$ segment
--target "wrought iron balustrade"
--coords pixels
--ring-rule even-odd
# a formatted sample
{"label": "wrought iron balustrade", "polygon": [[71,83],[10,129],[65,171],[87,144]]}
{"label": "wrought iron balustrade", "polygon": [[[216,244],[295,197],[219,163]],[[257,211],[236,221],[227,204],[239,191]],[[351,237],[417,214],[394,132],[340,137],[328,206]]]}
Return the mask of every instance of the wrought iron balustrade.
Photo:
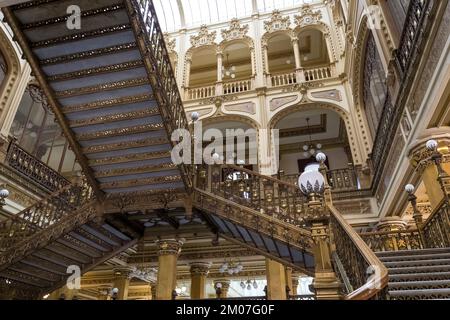
{"label": "wrought iron balustrade", "polygon": [[364,233],[360,234],[361,238],[366,242],[370,249],[376,252],[408,250],[423,249],[424,247],[422,243],[421,236],[419,230],[416,229],[412,230],[406,230],[390,231],[380,232]]}
{"label": "wrought iron balustrade", "polygon": [[288,223],[295,226],[301,227],[305,227],[306,204],[307,200],[298,187],[292,184],[281,181],[271,177],[265,176],[239,166],[229,165],[221,166],[216,165],[212,166],[198,166],[197,171],[197,187],[201,189],[243,206]]}
{"label": "wrought iron balustrade", "polygon": [[8,148],[6,159],[6,163],[12,168],[21,173],[35,182],[49,190],[50,192],[54,192],[70,184],[70,183],[67,179],[38,159],[23,149],[15,143],[11,142]]}
{"label": "wrought iron balustrade", "polygon": [[312,294],[308,295],[290,295],[288,298],[288,300],[316,300],[316,296]]}
{"label": "wrought iron balustrade", "polygon": [[426,248],[446,248],[450,247],[450,220],[449,203],[444,200],[432,213],[423,225],[421,229],[424,243]]}
{"label": "wrought iron balustrade", "polygon": [[[358,190],[359,188],[358,178],[356,170],[353,168],[347,168],[343,169],[329,170],[327,174],[329,184],[332,190],[336,192],[345,191]],[[289,175],[281,174],[272,176],[280,179],[280,180],[294,185],[298,185],[298,180],[299,174],[293,174]]]}
{"label": "wrought iron balustrade", "polygon": [[[175,131],[179,129],[189,130],[189,124],[187,120],[184,108],[166,45],[163,32],[158,21],[155,8],[152,0],[132,0],[126,2],[131,15],[132,23],[141,31],[137,33],[137,38],[140,50],[143,56],[155,97],[158,103],[160,113],[164,121],[164,124],[169,137]],[[188,190],[192,188],[192,167],[182,163],[179,167],[181,171],[183,179]],[[175,141],[171,143],[175,146]]]}
{"label": "wrought iron balustrade", "polygon": [[70,218],[72,213],[95,199],[92,189],[84,180],[79,183],[69,185],[50,195],[46,198],[4,221],[0,222],[0,251],[4,251],[23,240],[41,230],[47,229],[66,218]]}
{"label": "wrought iron balustrade", "polygon": [[342,266],[343,272],[338,272],[343,283],[347,283],[347,294],[344,299],[358,300],[377,299],[384,299],[385,297],[388,280],[388,273],[386,268],[369,247],[350,225],[346,221],[336,208],[331,205],[327,205],[330,211],[330,227],[335,248],[335,254],[339,260],[339,264]]}
{"label": "wrought iron balustrade", "polygon": [[411,0],[408,10],[405,23],[400,42],[397,52],[396,57],[397,64],[403,76],[410,64],[412,55],[418,50],[417,46],[419,39],[422,35],[424,22],[428,13],[428,9],[433,1],[427,0]]}

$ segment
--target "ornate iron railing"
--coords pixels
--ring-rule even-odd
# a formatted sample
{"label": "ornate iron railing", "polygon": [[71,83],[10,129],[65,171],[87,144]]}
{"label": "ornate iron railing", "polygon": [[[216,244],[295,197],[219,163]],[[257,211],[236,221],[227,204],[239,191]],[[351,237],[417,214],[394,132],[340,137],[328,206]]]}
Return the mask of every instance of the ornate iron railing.
{"label": "ornate iron railing", "polygon": [[271,177],[265,176],[238,166],[230,165],[222,166],[216,165],[214,166],[199,166],[197,169],[197,180],[196,184],[198,188],[208,191],[223,198],[234,202],[240,205],[259,212],[298,227],[305,227],[307,214],[306,211],[306,198],[297,186],[276,179]]}
{"label": "ornate iron railing", "polygon": [[346,299],[356,300],[377,299],[384,299],[388,280],[388,273],[386,268],[364,241],[333,206],[329,204],[330,216],[330,225],[332,233],[332,237],[335,247],[335,253],[343,267],[345,274],[340,274],[341,278],[346,278],[353,290],[351,292],[347,292]]}
{"label": "ornate iron railing", "polygon": [[65,218],[70,217],[72,213],[80,208],[84,205],[94,200],[94,195],[91,187],[84,181],[80,183],[69,185],[50,195],[46,198],[4,221],[0,222],[0,252],[8,249],[23,240],[41,230],[45,230]]}
{"label": "ornate iron railing", "polygon": [[424,243],[427,248],[446,248],[450,247],[450,219],[449,204],[445,199],[437,208],[428,218],[423,225],[421,229]]}
{"label": "ornate iron railing", "polygon": [[411,61],[411,57],[417,49],[417,44],[421,35],[423,23],[426,17],[428,8],[430,4],[431,0],[411,0],[408,10],[404,27],[396,56],[396,60],[400,71],[404,74],[408,68]]}
{"label": "ornate iron railing", "polygon": [[373,186],[376,186],[380,181],[385,162],[388,156],[396,132],[404,111],[406,103],[406,99],[409,94],[409,88],[415,75],[415,71],[414,66],[418,60],[426,39],[428,31],[433,23],[433,20],[429,18],[432,11],[436,9],[438,5],[438,1],[432,0],[411,0],[407,15],[404,29],[402,33],[399,49],[396,52],[396,62],[398,69],[402,76],[400,92],[396,101],[392,101],[392,96],[388,91],[376,135],[371,156],[371,160],[375,174],[373,181]]}
{"label": "ornate iron railing", "polygon": [[316,300],[316,296],[312,294],[310,295],[290,295],[288,298],[288,300]]}
{"label": "ornate iron railing", "polygon": [[50,192],[54,192],[70,184],[69,181],[57,172],[42,162],[13,142],[11,142],[9,146],[6,158],[6,162],[10,167],[23,174],[35,182],[49,190]]}
{"label": "ornate iron railing", "polygon": [[[170,137],[174,131],[180,129],[189,130],[189,125],[186,116],[180,93],[178,88],[161,28],[157,18],[156,11],[152,0],[132,0],[126,2],[130,15],[133,28],[137,37],[137,42],[144,60],[155,97],[158,103],[160,113],[164,121],[166,131]],[[192,183],[192,167],[182,163],[179,167],[187,189],[191,191]],[[171,143],[175,146],[175,142]]]}
{"label": "ornate iron railing", "polygon": [[368,233],[364,233],[360,234],[361,238],[366,242],[370,249],[377,252],[407,250],[424,249],[421,238],[420,231],[416,229],[412,230],[378,232]]}
{"label": "ornate iron railing", "polygon": [[[360,189],[359,188],[358,177],[355,168],[346,168],[342,169],[331,170],[327,171],[328,182],[333,192],[349,191],[356,190]],[[276,178],[293,185],[298,185],[298,180],[299,174],[286,175],[284,174],[279,174],[272,177]]]}

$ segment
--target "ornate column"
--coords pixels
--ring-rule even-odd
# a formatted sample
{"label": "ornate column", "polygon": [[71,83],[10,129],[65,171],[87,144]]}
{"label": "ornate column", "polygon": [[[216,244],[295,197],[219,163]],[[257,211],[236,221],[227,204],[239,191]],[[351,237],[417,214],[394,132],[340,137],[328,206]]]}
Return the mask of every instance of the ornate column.
{"label": "ornate column", "polygon": [[230,280],[226,279],[217,279],[215,280],[214,281],[214,287],[216,291],[217,298],[221,299],[222,298],[227,298],[230,285]]}
{"label": "ornate column", "polygon": [[[431,205],[432,210],[436,209],[444,198],[444,192],[438,178],[450,174],[450,162],[448,162],[449,156],[449,146],[448,148],[449,141],[445,140],[432,140],[437,142],[437,146],[436,153],[426,148],[425,144],[422,140],[413,152],[412,151],[411,163],[418,173],[422,175],[422,179]],[[433,157],[439,155],[442,157],[441,162],[441,166],[442,170],[441,174],[439,173]]]}
{"label": "ornate column", "polygon": [[266,261],[267,290],[267,300],[286,300],[287,296],[286,295],[286,277],[285,270],[283,265],[275,261],[271,260],[267,258]]}
{"label": "ornate column", "polygon": [[223,52],[219,50],[218,50],[216,56],[217,54],[217,75],[216,92],[216,96],[219,96],[223,94],[223,87],[222,83],[223,79],[222,75],[223,57]]}
{"label": "ornate column", "polygon": [[128,293],[130,281],[130,275],[132,270],[129,268],[117,268],[115,269],[114,270],[114,277],[113,288],[117,288],[118,290],[116,298],[118,300],[127,300],[128,298]]}
{"label": "ornate column", "polygon": [[157,287],[156,284],[152,284],[151,287],[151,300],[156,300],[156,291]]}
{"label": "ornate column", "polygon": [[200,262],[190,263],[191,283],[191,290],[190,294],[192,299],[202,299],[206,298],[206,279],[209,272],[209,268],[211,267],[211,263]]}
{"label": "ornate column", "polygon": [[168,239],[166,240],[158,240],[157,245],[159,249],[158,254],[158,274],[156,294],[156,299],[161,300],[172,300],[172,294],[176,287],[177,262],[178,256],[181,251],[181,248],[184,242],[185,241],[173,239]]}
{"label": "ornate column", "polygon": [[297,276],[293,276],[292,279],[292,295],[298,295],[298,289],[299,281],[299,277]]}
{"label": "ornate column", "polygon": [[302,66],[301,65],[300,49],[299,48],[298,38],[297,37],[293,37],[291,41],[292,41],[293,49],[295,58],[296,76],[297,83],[305,82],[305,78]]}
{"label": "ornate column", "polygon": [[315,290],[317,300],[335,300],[340,299],[340,285],[332,266],[330,245],[329,244],[329,218],[324,216],[323,218],[311,221],[312,225],[311,232],[314,243],[313,250],[315,261],[315,277],[313,282],[313,286]]}
{"label": "ornate column", "polygon": [[264,42],[263,42],[262,46],[263,50],[264,62],[264,72],[265,78],[266,84],[265,82],[266,87],[270,87],[272,86],[270,74],[269,61],[268,48],[268,44]]}
{"label": "ornate column", "polygon": [[292,271],[293,271],[291,267],[285,267],[286,288],[286,294],[288,299],[290,295],[295,295],[293,292],[293,280]]}

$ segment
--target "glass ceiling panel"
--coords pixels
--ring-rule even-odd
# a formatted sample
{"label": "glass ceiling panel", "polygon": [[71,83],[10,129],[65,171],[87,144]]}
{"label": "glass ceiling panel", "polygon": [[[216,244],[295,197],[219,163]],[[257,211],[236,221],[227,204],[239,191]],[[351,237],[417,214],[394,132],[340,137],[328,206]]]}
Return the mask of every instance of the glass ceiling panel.
{"label": "glass ceiling panel", "polygon": [[[240,18],[249,17],[253,14],[252,0],[154,0],[155,5],[159,21],[163,30],[169,32],[177,31],[182,28],[198,27],[202,24],[210,24],[219,23],[231,20],[233,18]],[[258,12],[265,13],[278,9],[286,9],[310,3],[320,2],[322,0],[256,0]]]}

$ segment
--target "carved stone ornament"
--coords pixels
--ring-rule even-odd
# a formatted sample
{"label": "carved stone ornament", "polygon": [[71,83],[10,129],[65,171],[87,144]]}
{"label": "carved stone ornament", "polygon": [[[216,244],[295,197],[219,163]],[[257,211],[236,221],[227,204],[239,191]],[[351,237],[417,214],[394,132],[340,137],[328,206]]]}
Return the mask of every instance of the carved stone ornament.
{"label": "carved stone ornament", "polygon": [[294,20],[295,18],[295,24],[300,27],[303,27],[309,25],[318,24],[322,17],[322,15],[320,11],[315,11],[314,13],[309,5],[304,5],[300,10],[300,15],[295,15]]}
{"label": "carved stone ornament", "polygon": [[291,103],[295,102],[298,98],[298,95],[290,95],[292,96],[285,97],[275,98],[270,101],[270,111],[275,111],[280,108],[290,103]]}
{"label": "carved stone ornament", "polygon": [[164,38],[167,48],[168,51],[170,52],[174,52],[175,50],[176,44],[176,40],[174,39],[170,39],[169,35],[168,33],[164,33]]}
{"label": "carved stone ornament", "polygon": [[211,263],[196,262],[190,264],[190,273],[193,275],[200,275],[207,276],[209,272],[210,266],[211,268]]}
{"label": "carved stone ornament", "polygon": [[281,14],[279,10],[274,10],[272,13],[271,20],[269,21],[265,21],[264,23],[264,27],[267,33],[268,32],[273,32],[281,30],[285,30],[289,29],[290,25],[290,19],[288,16],[284,17]]}
{"label": "carved stone ornament", "polygon": [[200,28],[200,33],[196,36],[191,36],[190,40],[193,47],[198,47],[202,46],[211,45],[215,43],[216,35],[217,31],[212,31],[210,34],[208,31],[207,25],[202,25]]}
{"label": "carved stone ornament", "polygon": [[323,99],[327,99],[336,101],[340,102],[342,101],[342,97],[340,91],[338,90],[326,90],[324,91],[320,91],[311,93],[311,96],[314,98]]}
{"label": "carved stone ornament", "polygon": [[228,41],[237,39],[241,39],[245,37],[246,36],[249,29],[249,24],[241,26],[239,20],[237,19],[232,19],[230,23],[230,27],[228,30],[222,29],[221,32],[224,41]]}
{"label": "carved stone ornament", "polygon": [[158,255],[162,256],[163,255],[177,255],[181,252],[181,248],[185,241],[181,240],[177,240],[171,239],[169,240],[160,240],[156,241],[156,243],[158,247]]}

